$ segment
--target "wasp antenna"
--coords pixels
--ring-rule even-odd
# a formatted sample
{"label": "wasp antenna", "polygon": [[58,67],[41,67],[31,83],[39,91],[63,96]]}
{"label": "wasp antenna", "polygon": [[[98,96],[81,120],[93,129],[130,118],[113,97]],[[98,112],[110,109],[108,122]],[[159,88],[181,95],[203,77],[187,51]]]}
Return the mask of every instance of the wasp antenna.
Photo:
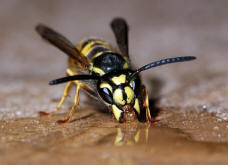
{"label": "wasp antenna", "polygon": [[90,80],[88,79],[98,80],[99,78],[98,76],[92,75],[73,75],[75,76],[70,76],[64,77],[50,81],[49,84],[50,85],[54,85],[67,82],[77,80]]}
{"label": "wasp antenna", "polygon": [[130,75],[128,80],[131,80],[134,76],[140,72],[143,72],[141,71],[147,70],[153,67],[156,67],[162,65],[171,63],[184,62],[192,60],[194,60],[197,58],[194,56],[180,56],[182,57],[177,57],[164,59],[150,63],[138,69],[133,73]]}

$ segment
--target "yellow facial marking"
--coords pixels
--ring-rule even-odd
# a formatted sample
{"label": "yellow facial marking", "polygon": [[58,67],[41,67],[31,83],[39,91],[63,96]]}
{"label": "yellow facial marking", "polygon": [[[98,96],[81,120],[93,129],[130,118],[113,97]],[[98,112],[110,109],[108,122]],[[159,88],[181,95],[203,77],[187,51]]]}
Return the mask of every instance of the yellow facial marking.
{"label": "yellow facial marking", "polygon": [[128,86],[124,88],[125,92],[127,96],[127,103],[131,103],[132,99],[134,98],[134,94],[133,90],[129,87]]}
{"label": "yellow facial marking", "polygon": [[105,74],[105,73],[102,69],[95,67],[93,67],[92,71],[99,74],[101,76]]}
{"label": "yellow facial marking", "polygon": [[122,111],[115,105],[112,105],[112,110],[115,117],[118,121],[119,121]]}
{"label": "yellow facial marking", "polygon": [[123,66],[124,69],[127,69],[129,67],[127,62],[125,62],[125,64]]}
{"label": "yellow facial marking", "polygon": [[113,84],[114,82],[117,86],[118,85],[122,83],[125,83],[126,81],[126,75],[122,74],[122,75],[115,77],[112,78]]}
{"label": "yellow facial marking", "polygon": [[121,89],[116,89],[113,94],[113,98],[116,103],[123,105],[126,103],[124,99],[123,98],[123,94]]}
{"label": "yellow facial marking", "polygon": [[106,82],[102,82],[100,85],[100,88],[107,88],[112,92],[113,91],[111,85]]}
{"label": "yellow facial marking", "polygon": [[138,99],[135,99],[134,109],[138,112],[139,115],[140,113],[140,108]]}

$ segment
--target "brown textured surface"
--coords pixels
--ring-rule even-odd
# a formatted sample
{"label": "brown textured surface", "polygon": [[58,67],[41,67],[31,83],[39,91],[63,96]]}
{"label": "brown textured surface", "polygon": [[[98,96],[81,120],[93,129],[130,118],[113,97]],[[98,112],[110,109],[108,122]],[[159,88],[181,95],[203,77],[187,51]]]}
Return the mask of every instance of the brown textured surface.
{"label": "brown textured surface", "polygon": [[[32,2],[24,0],[20,1],[1,1],[0,4],[0,94],[0,160],[1,164],[107,164],[184,164],[228,164],[228,83],[227,61],[228,43],[227,1],[176,1],[117,1],[113,2],[99,1],[88,2],[84,1],[36,1]],[[145,124],[118,124],[109,114],[101,113],[99,106],[93,105],[87,106],[90,101],[82,94],[79,111],[74,116],[73,122],[63,125],[57,125],[55,121],[64,117],[63,115],[57,115],[50,119],[38,117],[38,110],[49,111],[55,108],[57,102],[63,91],[64,85],[55,86],[51,87],[47,85],[48,80],[64,75],[64,70],[66,66],[66,57],[59,51],[41,40],[34,30],[36,23],[44,23],[58,30],[75,43],[86,37],[95,36],[105,39],[115,45],[114,37],[109,27],[110,20],[116,16],[123,16],[128,20],[130,27],[130,53],[132,61],[136,66],[141,66],[150,61],[168,57],[191,55],[197,56],[197,61],[180,64],[174,64],[150,70],[142,74],[145,82],[150,91],[150,96],[159,98],[159,107],[161,111],[157,117],[161,121],[155,125],[149,126]],[[64,105],[61,112],[66,112],[72,104],[73,92]]]}

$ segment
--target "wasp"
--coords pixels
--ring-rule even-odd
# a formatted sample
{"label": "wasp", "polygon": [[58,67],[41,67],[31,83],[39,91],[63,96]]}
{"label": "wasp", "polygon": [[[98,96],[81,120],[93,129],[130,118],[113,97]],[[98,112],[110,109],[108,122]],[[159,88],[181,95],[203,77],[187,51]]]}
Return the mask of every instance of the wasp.
{"label": "wasp", "polygon": [[66,85],[62,96],[55,110],[50,113],[40,112],[41,115],[51,115],[60,109],[72,86],[76,86],[74,101],[74,104],[64,120],[58,120],[57,123],[65,123],[70,121],[79,103],[79,98],[80,90],[83,89],[89,94],[102,101],[114,115],[115,119],[121,123],[137,120],[141,122],[153,122],[150,112],[148,94],[146,88],[141,81],[139,74],[140,72],[162,65],[172,63],[188,61],[196,59],[194,56],[186,56],[163,59],[158,61],[152,62],[137,69],[133,69],[129,59],[128,40],[128,33],[129,29],[126,21],[122,18],[116,18],[111,21],[110,25],[115,37],[119,49],[118,50],[114,48],[107,42],[99,39],[91,38],[82,41],[75,46],[66,38],[61,34],[50,28],[42,24],[36,25],[36,30],[41,36],[44,39],[68,55],[68,66],[66,69],[66,77],[53,80],[49,82],[50,85],[54,85],[62,83],[66,83]]}

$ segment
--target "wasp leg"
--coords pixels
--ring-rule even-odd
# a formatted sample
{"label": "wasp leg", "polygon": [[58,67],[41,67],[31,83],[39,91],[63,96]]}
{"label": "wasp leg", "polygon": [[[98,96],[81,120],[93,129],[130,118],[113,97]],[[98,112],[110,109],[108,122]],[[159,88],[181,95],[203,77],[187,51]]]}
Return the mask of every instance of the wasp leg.
{"label": "wasp leg", "polygon": [[71,109],[70,111],[64,120],[58,120],[57,123],[62,124],[67,122],[70,121],[75,111],[77,106],[78,106],[79,102],[79,96],[80,92],[79,94],[80,88],[80,84],[77,84],[76,87],[74,100],[74,104]]}
{"label": "wasp leg", "polygon": [[98,96],[96,92],[95,92],[86,85],[87,84],[81,83],[80,85],[82,89],[83,89],[87,92],[92,96],[96,98],[98,98]]}
{"label": "wasp leg", "polygon": [[151,123],[155,123],[159,121],[160,120],[153,120],[151,116],[149,106],[149,102],[148,93],[145,86],[143,85],[142,84],[143,96],[143,104],[146,110],[146,115],[147,121]]}
{"label": "wasp leg", "polygon": [[47,115],[50,116],[56,113],[61,107],[65,99],[68,95],[73,84],[72,82],[68,82],[65,87],[63,94],[63,95],[60,100],[56,108],[57,109],[55,109],[51,112],[49,113],[41,111],[39,112],[41,116]]}

